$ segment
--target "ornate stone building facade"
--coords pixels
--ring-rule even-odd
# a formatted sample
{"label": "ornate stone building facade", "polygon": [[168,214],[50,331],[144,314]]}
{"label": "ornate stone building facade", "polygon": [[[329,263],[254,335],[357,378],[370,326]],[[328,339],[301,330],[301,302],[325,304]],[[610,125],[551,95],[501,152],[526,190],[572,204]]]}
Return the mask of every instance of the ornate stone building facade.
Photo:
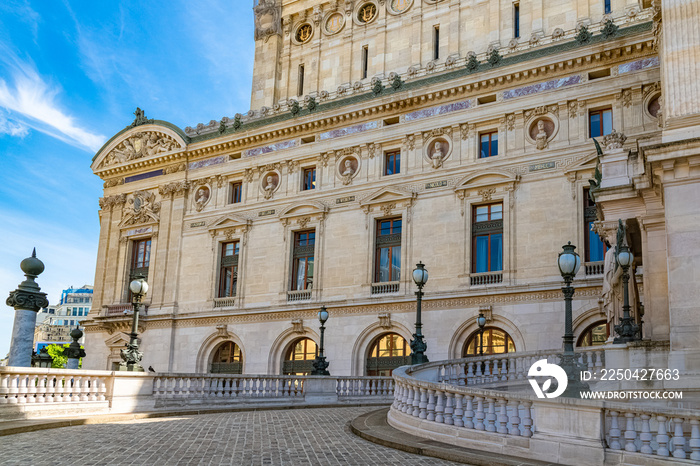
{"label": "ornate stone building facade", "polygon": [[[114,136],[95,156],[91,169],[104,180],[94,303],[86,329],[86,368],[113,369],[130,324],[128,279],[133,272],[146,273],[150,288],[139,329],[145,365],[160,371],[189,372],[297,373],[307,371],[318,340],[317,308],[327,306],[326,354],[333,375],[387,373],[408,354],[416,307],[411,271],[420,260],[431,273],[423,301],[423,326],[430,360],[455,358],[476,352],[477,315],[486,314],[485,352],[560,349],[565,316],[557,260],[562,245],[572,241],[585,263],[575,281],[574,326],[579,346],[605,342],[619,318],[620,275],[604,263],[606,252],[615,248],[619,218],[625,226],[623,238],[636,255],[630,287],[633,314],[646,340],[669,343],[680,364],[698,364],[697,284],[687,291],[697,267],[689,262],[698,253],[700,204],[687,201],[700,198],[698,123],[700,100],[697,72],[679,64],[699,63],[698,31],[680,37],[676,32],[698,19],[699,3],[671,0],[658,7],[646,1],[476,2],[469,0],[260,0],[255,7],[255,64],[250,112],[182,130],[165,121],[150,120],[138,109],[134,123]],[[592,137],[603,146],[598,156]]]}

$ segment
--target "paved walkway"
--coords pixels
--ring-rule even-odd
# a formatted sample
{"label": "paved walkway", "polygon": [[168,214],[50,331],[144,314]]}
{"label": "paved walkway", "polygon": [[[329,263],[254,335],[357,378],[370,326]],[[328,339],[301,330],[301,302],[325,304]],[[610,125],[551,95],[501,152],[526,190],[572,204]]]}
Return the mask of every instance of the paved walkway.
{"label": "paved walkway", "polygon": [[376,407],[349,407],[221,413],[124,421],[106,424],[96,424],[22,433],[0,437],[0,464],[15,465],[190,465],[344,465],[452,465],[457,463],[420,456],[371,443],[350,433],[348,422],[361,415],[376,410]]}

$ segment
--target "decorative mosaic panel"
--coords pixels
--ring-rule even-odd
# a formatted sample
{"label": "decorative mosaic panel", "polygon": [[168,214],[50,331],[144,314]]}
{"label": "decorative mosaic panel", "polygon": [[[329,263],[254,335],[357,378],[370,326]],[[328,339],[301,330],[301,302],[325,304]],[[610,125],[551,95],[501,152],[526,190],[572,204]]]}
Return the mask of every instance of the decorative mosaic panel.
{"label": "decorative mosaic panel", "polygon": [[406,114],[403,121],[411,121],[434,116],[471,108],[472,103],[469,99],[464,101],[458,102],[420,110]]}
{"label": "decorative mosaic panel", "polygon": [[660,64],[658,57],[651,57],[627,63],[618,66],[618,70],[619,74],[622,74],[637,71],[648,68],[654,67],[658,67]]}
{"label": "decorative mosaic panel", "polygon": [[321,134],[319,136],[319,140],[331,139],[348,135],[358,133],[369,130],[378,128],[378,121],[373,121],[352,126],[344,128],[335,129]]}
{"label": "decorative mosaic panel", "polygon": [[154,171],[140,174],[127,177],[124,178],[124,183],[128,183],[137,181],[163,175],[163,171],[164,170],[160,169]]}
{"label": "decorative mosaic panel", "polygon": [[299,144],[298,140],[288,140],[269,145],[246,150],[242,152],[242,157],[251,157],[261,155],[279,150],[297,147]]}
{"label": "decorative mosaic panel", "polygon": [[228,156],[219,156],[211,158],[189,163],[189,169],[197,169],[206,167],[223,163],[228,160]]}
{"label": "decorative mosaic panel", "polygon": [[541,92],[581,83],[581,75],[575,75],[564,78],[556,79],[519,88],[505,91],[503,93],[503,99],[505,100],[529,95]]}

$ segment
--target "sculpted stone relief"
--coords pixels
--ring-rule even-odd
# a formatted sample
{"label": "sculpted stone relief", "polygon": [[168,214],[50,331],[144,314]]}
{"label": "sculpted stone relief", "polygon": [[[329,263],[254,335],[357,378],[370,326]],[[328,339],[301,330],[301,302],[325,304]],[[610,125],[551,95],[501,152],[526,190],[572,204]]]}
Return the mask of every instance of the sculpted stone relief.
{"label": "sculpted stone relief", "polygon": [[124,210],[122,225],[132,225],[144,223],[159,222],[160,203],[155,201],[155,194],[148,191],[136,191],[128,198],[126,206]]}
{"label": "sculpted stone relief", "polygon": [[274,193],[279,185],[279,175],[275,172],[268,172],[262,177],[261,182],[261,188],[263,192],[265,199],[271,199]]}
{"label": "sculpted stone relief", "polygon": [[202,210],[206,205],[211,197],[210,188],[207,186],[200,186],[197,190],[195,197],[195,207],[198,212]]}
{"label": "sculpted stone relief", "polygon": [[140,132],[134,134],[123,141],[107,155],[104,165],[107,166],[124,162],[144,157],[172,151],[181,148],[180,144],[170,137],[164,134],[153,131],[151,132]]}
{"label": "sculpted stone relief", "polygon": [[352,180],[358,172],[359,166],[359,160],[355,157],[349,156],[342,159],[338,167],[338,172],[342,181],[343,185],[347,185],[351,184]]}

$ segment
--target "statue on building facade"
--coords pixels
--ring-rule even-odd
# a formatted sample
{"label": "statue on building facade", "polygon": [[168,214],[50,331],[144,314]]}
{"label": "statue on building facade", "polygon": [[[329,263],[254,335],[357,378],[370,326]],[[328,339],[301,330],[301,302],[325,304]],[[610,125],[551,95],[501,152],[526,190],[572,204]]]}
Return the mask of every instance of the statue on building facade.
{"label": "statue on building facade", "polygon": [[444,158],[444,154],[442,150],[442,144],[438,140],[435,144],[433,152],[431,156],[431,160],[432,162],[433,168],[438,168],[442,165]]}
{"label": "statue on building facade", "polygon": [[539,120],[537,123],[537,128],[538,132],[535,139],[536,143],[536,149],[541,150],[547,148],[548,144],[548,135],[545,128],[545,124],[544,120]]}

